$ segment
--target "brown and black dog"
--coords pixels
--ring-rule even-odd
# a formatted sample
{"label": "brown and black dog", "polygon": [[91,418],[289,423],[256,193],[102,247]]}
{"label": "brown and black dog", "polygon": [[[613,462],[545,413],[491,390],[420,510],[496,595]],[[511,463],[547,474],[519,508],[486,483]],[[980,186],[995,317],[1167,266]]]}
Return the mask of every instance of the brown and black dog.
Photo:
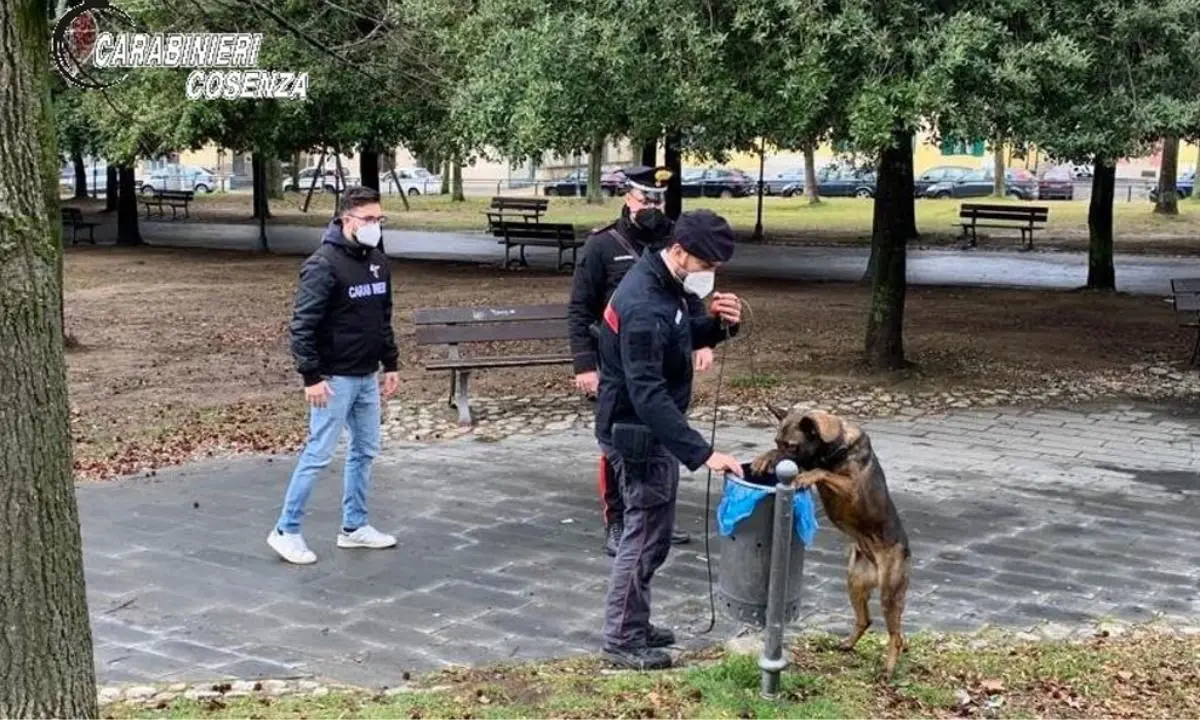
{"label": "brown and black dog", "polygon": [[770,408],[780,421],[776,437],[776,448],[763,454],[752,463],[752,470],[757,474],[773,473],[776,463],[784,459],[794,460],[802,471],[792,484],[797,487],[815,487],[827,516],[833,524],[854,540],[849,559],[848,589],[856,620],[852,633],[842,644],[843,649],[852,650],[870,624],[869,601],[872,590],[878,586],[889,637],[883,677],[891,680],[899,656],[905,647],[901,624],[910,574],[910,552],[908,540],[888,490],[884,473],[872,449],[869,437],[857,426],[834,415],[818,411],[789,412]]}

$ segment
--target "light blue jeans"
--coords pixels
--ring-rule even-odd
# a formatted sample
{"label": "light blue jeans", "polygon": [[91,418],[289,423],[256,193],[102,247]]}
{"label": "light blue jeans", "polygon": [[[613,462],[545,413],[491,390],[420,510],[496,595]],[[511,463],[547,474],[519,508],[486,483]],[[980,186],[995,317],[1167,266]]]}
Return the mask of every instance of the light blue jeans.
{"label": "light blue jeans", "polygon": [[318,476],[330,463],[343,429],[349,428],[349,441],[344,470],[343,511],[343,529],[354,530],[367,524],[367,490],[371,464],[380,449],[381,409],[379,381],[376,373],[366,376],[332,376],[326,380],[334,393],[325,408],[311,407],[308,440],[290,480],[277,529],[285,533],[299,533],[305,506]]}

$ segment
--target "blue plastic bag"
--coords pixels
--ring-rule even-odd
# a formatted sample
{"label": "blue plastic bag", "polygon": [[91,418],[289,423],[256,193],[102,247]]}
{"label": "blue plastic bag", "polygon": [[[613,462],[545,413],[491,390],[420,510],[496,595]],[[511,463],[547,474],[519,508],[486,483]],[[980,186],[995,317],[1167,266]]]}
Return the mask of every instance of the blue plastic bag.
{"label": "blue plastic bag", "polygon": [[[718,529],[721,536],[730,536],[738,522],[750,516],[759,502],[770,494],[771,488],[765,487],[750,487],[741,483],[731,482],[727,477],[722,499],[717,510]],[[812,546],[818,527],[812,495],[808,489],[800,489],[795,493],[793,503],[794,526],[797,536],[806,547]]]}

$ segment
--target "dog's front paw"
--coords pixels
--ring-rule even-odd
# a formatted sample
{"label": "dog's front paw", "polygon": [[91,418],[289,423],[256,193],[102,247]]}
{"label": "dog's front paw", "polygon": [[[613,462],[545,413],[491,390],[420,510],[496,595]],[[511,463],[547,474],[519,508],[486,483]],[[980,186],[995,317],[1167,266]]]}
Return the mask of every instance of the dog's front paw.
{"label": "dog's front paw", "polygon": [[803,472],[794,479],[792,483],[793,487],[799,489],[806,488],[810,488],[818,482],[824,475],[824,471],[818,469]]}
{"label": "dog's front paw", "polygon": [[762,454],[751,463],[751,470],[754,475],[766,475],[774,472],[775,465],[778,463],[782,456],[778,449],[774,449]]}

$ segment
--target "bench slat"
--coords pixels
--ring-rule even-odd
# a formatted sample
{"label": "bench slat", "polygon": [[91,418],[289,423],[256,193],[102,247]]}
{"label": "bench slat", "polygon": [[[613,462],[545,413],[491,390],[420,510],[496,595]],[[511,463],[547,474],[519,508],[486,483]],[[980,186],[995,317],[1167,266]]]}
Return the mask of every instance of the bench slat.
{"label": "bench slat", "polygon": [[959,218],[971,219],[1007,220],[1029,222],[1027,221],[1044,222],[1048,220],[1048,211],[1040,212],[1012,212],[990,211],[975,211],[967,212],[965,211],[959,214]]}
{"label": "bench slat", "polygon": [[1176,293],[1174,299],[1175,309],[1180,312],[1200,313],[1200,292],[1192,292],[1190,293]]}
{"label": "bench slat", "polygon": [[426,325],[415,327],[416,345],[429,345],[478,342],[540,340],[560,339],[569,337],[568,325],[565,319],[520,321],[479,325],[458,325],[440,326]]}
{"label": "bench slat", "polygon": [[574,225],[558,223],[553,224],[541,223],[511,222],[492,223],[492,234],[496,237],[539,239],[568,240],[576,238]]}
{"label": "bench slat", "polygon": [[558,320],[567,318],[567,304],[540,304],[514,307],[452,307],[419,309],[412,312],[412,322],[416,325],[437,325],[469,323],[493,323],[532,320]]}
{"label": "bench slat", "polygon": [[431,361],[424,366],[426,370],[473,369],[536,366],[571,363],[574,359],[568,355],[553,355],[496,357],[449,359]]}
{"label": "bench slat", "polygon": [[534,210],[544,210],[548,208],[549,202],[547,199],[532,198],[520,198],[501,196],[496,196],[492,198],[490,207],[493,209]]}
{"label": "bench slat", "polygon": [[1194,278],[1175,278],[1171,279],[1171,284],[1172,292],[1179,293],[1200,293],[1200,277]]}

